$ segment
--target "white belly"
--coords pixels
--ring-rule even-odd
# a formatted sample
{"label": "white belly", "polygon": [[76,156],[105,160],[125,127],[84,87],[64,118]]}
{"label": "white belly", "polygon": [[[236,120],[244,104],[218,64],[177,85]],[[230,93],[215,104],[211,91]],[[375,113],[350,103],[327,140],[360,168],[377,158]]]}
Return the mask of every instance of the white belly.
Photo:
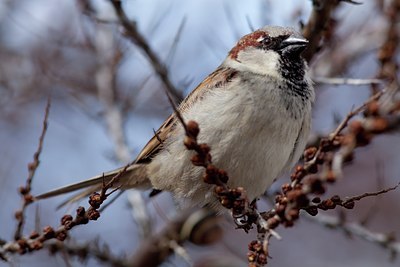
{"label": "white belly", "polygon": [[[269,89],[265,84],[263,90],[245,91],[238,87],[234,91],[214,90],[199,103],[194,105],[184,116],[185,120],[195,120],[200,126],[199,143],[206,143],[210,146],[213,164],[227,172],[229,177],[228,185],[232,187],[241,186],[245,188],[250,201],[263,193],[279,175],[293,163],[291,157],[297,160],[304,146],[309,129],[310,112],[311,104],[307,104],[302,115],[297,120],[285,109],[278,91],[271,84]],[[205,168],[193,166],[190,161],[193,151],[188,151],[183,144],[184,132],[181,126],[178,126],[179,132],[164,144],[165,149],[152,160],[149,167],[149,176],[154,188],[171,191],[179,198],[189,199],[196,204],[203,204],[215,201],[210,185],[204,183],[202,179]],[[293,151],[296,146],[297,150]]]}

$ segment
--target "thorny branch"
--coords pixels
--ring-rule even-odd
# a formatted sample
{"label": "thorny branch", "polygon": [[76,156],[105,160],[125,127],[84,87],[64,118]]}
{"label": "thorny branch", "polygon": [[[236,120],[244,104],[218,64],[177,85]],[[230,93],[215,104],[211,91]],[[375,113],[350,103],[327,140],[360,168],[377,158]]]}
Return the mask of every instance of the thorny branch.
{"label": "thorny branch", "polygon": [[26,182],[25,186],[20,186],[19,191],[23,198],[22,208],[15,213],[15,217],[17,220],[17,228],[14,235],[14,239],[16,240],[20,239],[23,231],[25,220],[25,211],[28,205],[33,202],[33,197],[31,194],[31,185],[35,174],[40,162],[39,158],[42,151],[45,136],[47,131],[48,125],[48,119],[50,110],[51,102],[50,98],[48,98],[45,110],[45,113],[43,121],[42,131],[40,136],[37,150],[34,154],[33,158],[33,162],[28,164],[28,169],[29,173]]}

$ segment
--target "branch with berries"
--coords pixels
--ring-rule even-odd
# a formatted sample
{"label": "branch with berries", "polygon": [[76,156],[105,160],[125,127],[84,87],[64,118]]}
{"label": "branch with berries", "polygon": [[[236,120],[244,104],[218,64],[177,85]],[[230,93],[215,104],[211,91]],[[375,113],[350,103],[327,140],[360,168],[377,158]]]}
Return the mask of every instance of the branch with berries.
{"label": "branch with berries", "polygon": [[[398,185],[372,193],[365,193],[351,197],[343,198],[337,195],[324,199],[320,198],[327,190],[327,186],[337,181],[342,175],[343,162],[350,161],[354,156],[354,150],[358,147],[368,145],[374,136],[387,132],[400,127],[400,102],[393,103],[393,108],[388,110],[386,114],[380,113],[382,106],[379,99],[383,96],[383,92],[379,92],[362,105],[349,113],[329,137],[322,139],[319,146],[306,149],[304,153],[304,163],[296,167],[294,172],[291,176],[291,182],[283,185],[281,191],[275,198],[274,208],[265,212],[258,212],[255,202],[249,203],[244,188],[230,188],[227,184],[229,178],[227,173],[212,164],[212,157],[210,153],[210,147],[206,144],[198,144],[197,139],[200,130],[198,124],[191,120],[185,125],[186,133],[184,144],[188,149],[196,152],[191,159],[193,165],[203,167],[205,171],[203,178],[204,183],[215,185],[214,192],[221,205],[230,210],[238,228],[242,228],[247,232],[255,226],[259,235],[258,239],[250,242],[248,256],[249,266],[262,266],[267,264],[269,239],[273,236],[278,236],[274,229],[281,225],[285,227],[291,227],[299,217],[301,209],[315,217],[321,210],[325,211],[341,207],[348,209],[353,209],[356,202],[368,197],[378,196],[397,189]],[[349,122],[354,116],[360,114],[362,111],[366,117]],[[347,129],[346,133],[341,132]]]}

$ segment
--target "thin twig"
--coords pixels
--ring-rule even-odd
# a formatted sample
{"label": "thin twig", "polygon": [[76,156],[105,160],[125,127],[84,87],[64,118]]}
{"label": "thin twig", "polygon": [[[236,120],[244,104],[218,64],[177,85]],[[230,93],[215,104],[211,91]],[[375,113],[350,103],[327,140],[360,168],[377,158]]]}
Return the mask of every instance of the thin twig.
{"label": "thin twig", "polygon": [[398,184],[392,187],[384,189],[374,192],[367,192],[356,196],[350,197],[345,199],[342,204],[345,205],[348,203],[358,201],[368,197],[381,195],[391,191],[396,190],[400,185],[400,181]]}
{"label": "thin twig", "polygon": [[[385,90],[383,90],[378,92],[361,105],[358,107],[349,112],[346,116],[337,127],[329,136],[328,141],[331,142],[340,134],[347,125],[350,120],[355,116],[361,112],[367,107],[369,103],[378,99],[384,94]],[[323,149],[321,145],[320,145],[313,158],[307,162],[306,162],[304,167],[307,171],[314,166]]]}
{"label": "thin twig", "polygon": [[16,230],[14,235],[14,239],[17,240],[21,237],[25,221],[25,212],[28,205],[33,202],[33,198],[31,194],[30,194],[32,186],[32,182],[37,169],[40,163],[40,159],[39,158],[42,151],[45,136],[47,131],[48,125],[48,119],[50,110],[51,102],[50,96],[47,101],[43,123],[41,135],[40,135],[38,147],[33,157],[33,162],[28,164],[28,169],[29,173],[26,182],[25,187],[20,187],[19,190],[23,198],[23,201],[21,209],[15,213],[16,218],[18,222]]}
{"label": "thin twig", "polygon": [[351,118],[363,111],[368,105],[371,102],[379,99],[385,91],[383,90],[378,92],[371,97],[365,102],[361,105],[355,109],[349,112],[339,125],[338,125],[336,129],[329,137],[330,140],[332,141],[347,125]]}
{"label": "thin twig", "polygon": [[102,262],[105,262],[109,264],[114,267],[127,267],[131,266],[128,261],[124,257],[118,256],[113,255],[111,250],[106,246],[101,247],[97,244],[93,244],[93,242],[88,243],[84,244],[72,244],[64,242],[57,241],[52,243],[46,244],[45,247],[49,249],[50,253],[55,254],[53,253],[61,252],[66,254],[70,256],[76,256],[82,259],[86,259],[92,257],[97,259]]}

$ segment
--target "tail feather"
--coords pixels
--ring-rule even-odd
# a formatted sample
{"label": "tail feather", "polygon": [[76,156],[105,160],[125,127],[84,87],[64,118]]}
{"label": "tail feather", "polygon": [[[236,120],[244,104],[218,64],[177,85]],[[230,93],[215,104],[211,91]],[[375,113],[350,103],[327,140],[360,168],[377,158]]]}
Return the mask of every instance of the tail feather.
{"label": "tail feather", "polygon": [[67,198],[57,205],[56,209],[59,209],[63,207],[77,202],[84,198],[88,197],[90,195],[94,192],[96,192],[100,191],[102,186],[100,185],[95,185],[80,191]]}
{"label": "tail feather", "polygon": [[[83,181],[56,189],[50,191],[39,195],[34,198],[38,200],[44,199],[68,193],[84,188],[91,187],[78,194],[70,198],[68,202],[79,200],[81,198],[86,196],[92,192],[100,189],[103,183],[108,183],[117,175],[124,169],[119,167],[119,169],[102,174]],[[140,164],[136,164],[131,166],[125,171],[121,175],[118,179],[118,183],[114,184],[113,187],[121,186],[123,188],[143,187],[150,188],[151,186],[149,180],[147,179],[144,166]]]}

